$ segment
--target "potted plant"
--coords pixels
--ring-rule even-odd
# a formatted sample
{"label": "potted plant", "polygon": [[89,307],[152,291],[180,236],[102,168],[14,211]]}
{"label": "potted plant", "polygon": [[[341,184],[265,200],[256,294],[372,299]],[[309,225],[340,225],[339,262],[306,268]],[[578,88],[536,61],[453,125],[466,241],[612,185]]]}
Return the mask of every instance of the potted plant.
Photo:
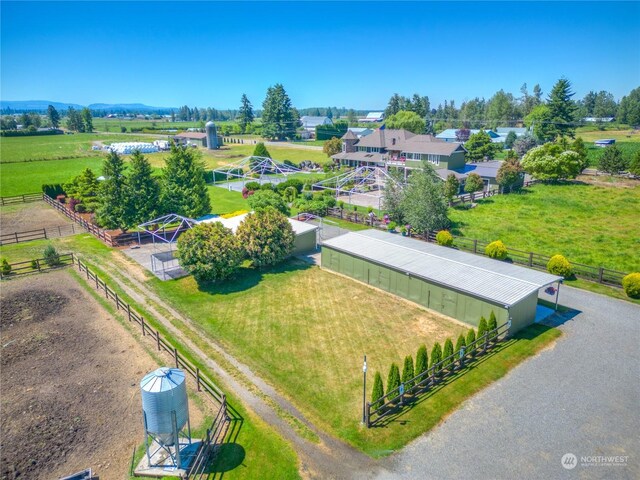
{"label": "potted plant", "polygon": [[400,232],[402,235],[403,236],[407,236],[407,230],[406,225],[405,227],[404,225],[400,227]]}
{"label": "potted plant", "polygon": [[396,233],[396,229],[395,231],[397,225],[396,222],[389,222],[387,226],[388,231],[392,233]]}

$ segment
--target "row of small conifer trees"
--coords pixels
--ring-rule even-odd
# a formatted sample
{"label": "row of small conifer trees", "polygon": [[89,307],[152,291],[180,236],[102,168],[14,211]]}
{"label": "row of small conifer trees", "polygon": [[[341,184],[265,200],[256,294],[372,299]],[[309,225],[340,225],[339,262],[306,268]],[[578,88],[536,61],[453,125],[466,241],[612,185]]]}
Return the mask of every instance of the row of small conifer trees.
{"label": "row of small conifer trees", "polygon": [[[497,318],[492,310],[488,321],[482,316],[479,321],[477,335],[473,328],[469,329],[467,335],[460,334],[455,345],[455,351],[451,338],[446,338],[443,349],[438,342],[433,345],[429,362],[429,357],[426,345],[421,345],[417,352],[415,366],[412,355],[405,356],[402,376],[397,363],[392,363],[388,374],[386,395],[399,388],[402,382],[407,392],[415,386],[412,379],[425,372],[431,367],[438,373],[444,368],[452,364],[454,360],[452,356],[454,352],[458,352],[463,348],[474,343],[478,339],[482,338],[485,334],[497,328]],[[385,394],[383,382],[380,373],[376,372],[373,386],[371,407],[375,409],[382,405],[381,399]],[[444,358],[446,361],[440,364]]]}

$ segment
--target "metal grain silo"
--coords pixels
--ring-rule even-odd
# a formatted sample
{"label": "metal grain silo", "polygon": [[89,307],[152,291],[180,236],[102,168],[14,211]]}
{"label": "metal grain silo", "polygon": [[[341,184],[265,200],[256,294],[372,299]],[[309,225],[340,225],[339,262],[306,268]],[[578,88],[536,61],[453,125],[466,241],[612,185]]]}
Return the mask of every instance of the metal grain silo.
{"label": "metal grain silo", "polygon": [[[187,425],[186,439],[190,443],[190,433],[188,403],[185,374],[181,369],[162,367],[146,375],[140,383],[147,450],[150,465],[153,454],[150,447],[155,442],[158,448],[168,451],[176,466],[180,464],[180,448],[181,432]],[[150,445],[148,440],[150,436],[153,440]],[[183,432],[182,438],[186,437]]]}
{"label": "metal grain silo", "polygon": [[215,123],[210,121],[205,124],[206,133],[207,147],[209,149],[215,149],[219,148],[218,138],[217,133],[217,129]]}

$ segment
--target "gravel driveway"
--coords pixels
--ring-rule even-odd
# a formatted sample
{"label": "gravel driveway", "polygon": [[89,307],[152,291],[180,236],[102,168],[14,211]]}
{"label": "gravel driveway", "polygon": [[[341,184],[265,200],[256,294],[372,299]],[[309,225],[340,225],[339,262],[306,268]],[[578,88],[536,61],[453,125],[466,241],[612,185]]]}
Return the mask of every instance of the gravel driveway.
{"label": "gravel driveway", "polygon": [[[560,303],[580,311],[571,315],[559,327],[564,334],[555,345],[514,370],[508,375],[468,401],[441,425],[383,463],[387,471],[378,475],[379,479],[452,478],[502,479],[610,478],[623,479],[640,479],[640,307],[630,303],[563,286],[560,293]],[[575,454],[575,466],[569,469],[560,464],[564,454]],[[603,459],[599,456],[619,456],[615,458]]]}

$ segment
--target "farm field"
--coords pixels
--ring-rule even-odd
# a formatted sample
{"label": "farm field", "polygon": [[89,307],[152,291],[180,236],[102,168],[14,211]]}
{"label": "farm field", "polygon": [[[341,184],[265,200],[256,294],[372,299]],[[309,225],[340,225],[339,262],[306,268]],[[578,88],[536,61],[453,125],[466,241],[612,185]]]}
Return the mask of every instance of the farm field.
{"label": "farm field", "polygon": [[640,185],[633,187],[602,186],[577,183],[562,185],[536,185],[519,194],[501,195],[478,201],[478,207],[471,209],[450,209],[450,217],[454,223],[452,233],[486,241],[501,239],[507,246],[519,250],[532,251],[550,256],[559,253],[567,257],[570,261],[609,268],[625,272],[640,271],[640,224],[637,219],[640,208]]}
{"label": "farm field", "polygon": [[86,157],[91,156],[102,157],[104,152],[91,150],[92,143],[98,141],[109,142],[126,141],[130,142],[137,141],[149,142],[151,137],[144,137],[128,135],[102,135],[94,133],[79,133],[71,135],[55,135],[24,137],[0,137],[0,163],[27,162],[41,160],[55,160]]}
{"label": "farm field", "polygon": [[[615,145],[622,151],[623,157],[629,160],[638,152],[640,152],[640,141],[628,142],[630,141],[617,141]],[[604,148],[596,146],[587,142],[587,155],[589,166],[593,168],[597,167],[600,158],[604,152]]]}
{"label": "farm field", "polygon": [[581,127],[576,130],[576,137],[581,137],[586,142],[593,142],[597,140],[611,138],[616,140],[616,143],[621,142],[640,142],[640,131],[629,128],[625,129],[621,129],[617,128],[615,129],[599,130],[592,127]]}

